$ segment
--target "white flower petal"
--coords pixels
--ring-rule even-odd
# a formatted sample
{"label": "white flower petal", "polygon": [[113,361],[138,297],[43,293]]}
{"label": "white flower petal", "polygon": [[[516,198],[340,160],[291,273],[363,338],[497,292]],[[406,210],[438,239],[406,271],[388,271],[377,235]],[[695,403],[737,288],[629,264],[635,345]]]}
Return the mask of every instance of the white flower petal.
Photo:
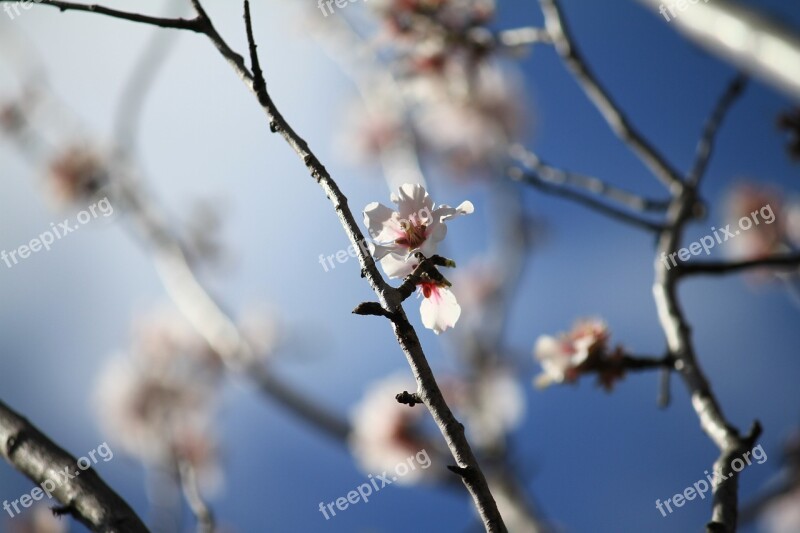
{"label": "white flower petal", "polygon": [[418,216],[426,211],[429,212],[433,209],[433,202],[424,187],[418,184],[403,184],[399,189],[397,194],[392,193],[391,200],[398,205],[398,213],[400,218],[408,219],[412,216]]}
{"label": "white flower petal", "polygon": [[403,278],[411,274],[419,263],[415,258],[403,257],[393,253],[391,253],[382,258],[380,261],[382,267],[387,276],[391,279],[399,278]]}
{"label": "white flower petal", "polygon": [[442,287],[438,287],[433,290],[428,298],[423,299],[420,309],[422,321],[424,326],[438,334],[450,327],[454,327],[461,313],[461,309],[457,302],[455,296],[449,289]]}
{"label": "white flower petal", "polygon": [[369,234],[375,241],[382,243],[392,242],[405,234],[401,230],[397,215],[393,210],[377,202],[372,202],[365,207],[364,212],[364,224],[367,226]]}

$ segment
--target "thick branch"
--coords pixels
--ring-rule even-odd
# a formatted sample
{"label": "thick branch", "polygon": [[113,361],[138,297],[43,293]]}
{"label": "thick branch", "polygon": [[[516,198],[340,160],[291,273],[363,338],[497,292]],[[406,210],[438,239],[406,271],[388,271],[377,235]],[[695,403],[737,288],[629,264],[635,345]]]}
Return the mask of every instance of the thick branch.
{"label": "thick branch", "polygon": [[634,128],[619,106],[600,83],[583,59],[566,25],[558,0],[539,0],[545,19],[546,27],[551,36],[556,50],[583,90],[601,113],[612,130],[670,190],[677,191],[682,181],[680,175],[672,166],[641,133]]}
{"label": "thick branch", "polygon": [[[92,531],[106,533],[148,533],[147,528],[124,500],[105,484],[93,468],[78,472],[77,460],[56,444],[24,418],[0,401],[0,453],[10,464],[37,484],[41,484],[49,480],[58,486],[51,493],[64,507],[64,512],[70,514]],[[64,479],[64,471],[73,475],[73,479]]]}

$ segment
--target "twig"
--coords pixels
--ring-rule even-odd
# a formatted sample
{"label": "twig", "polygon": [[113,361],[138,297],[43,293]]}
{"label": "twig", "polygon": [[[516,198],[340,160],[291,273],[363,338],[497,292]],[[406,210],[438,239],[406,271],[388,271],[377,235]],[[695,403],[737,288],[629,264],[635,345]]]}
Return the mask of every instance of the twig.
{"label": "twig", "polygon": [[539,0],[545,19],[545,24],[556,50],[581,87],[603,116],[610,127],[614,132],[662,182],[671,192],[677,192],[682,181],[680,174],[656,149],[641,133],[634,128],[619,106],[597,79],[583,59],[566,25],[558,0]]}
{"label": "twig", "polygon": [[602,196],[619,203],[633,210],[642,211],[665,212],[669,204],[669,200],[655,200],[644,197],[612,185],[598,178],[564,170],[554,167],[544,162],[536,154],[518,144],[514,144],[509,151],[510,155],[528,169],[536,172],[541,179],[554,185],[567,185],[582,189],[588,192]]}
{"label": "twig", "polygon": [[508,172],[511,178],[530,185],[545,193],[567,198],[617,220],[648,231],[655,232],[661,231],[665,227],[661,224],[644,219],[619,208],[602,202],[592,195],[573,189],[562,187],[545,180],[538,174],[532,171],[526,172],[513,166]]}
{"label": "twig", "polygon": [[747,79],[744,75],[738,74],[730,82],[725,92],[719,100],[716,107],[707,121],[696,150],[696,159],[686,181],[691,185],[696,187],[704,175],[713,152],[715,138],[723,120],[731,107],[746,88]]}
{"label": "twig", "polygon": [[92,531],[106,533],[147,533],[148,529],[125,501],[108,486],[92,468],[82,471],[76,476],[77,460],[0,400],[0,454],[11,465],[37,484],[42,484],[47,480],[58,481],[52,494],[64,506],[59,512],[69,514]]}
{"label": "twig", "polygon": [[[109,8],[95,4],[83,4],[53,0],[40,0],[40,4],[53,6],[63,11],[72,10],[96,13],[120,19],[147,24],[164,28],[168,28],[179,29],[202,33],[204,29],[199,18],[190,19],[178,18],[168,18],[156,17],[127,12]],[[13,0],[0,0],[0,2],[7,2]]]}
{"label": "twig", "polygon": [[677,271],[679,276],[703,275],[723,275],[761,268],[771,268],[781,270],[794,270],[800,268],[800,253],[791,253],[793,254],[778,255],[742,261],[713,261],[682,263],[678,265]]}

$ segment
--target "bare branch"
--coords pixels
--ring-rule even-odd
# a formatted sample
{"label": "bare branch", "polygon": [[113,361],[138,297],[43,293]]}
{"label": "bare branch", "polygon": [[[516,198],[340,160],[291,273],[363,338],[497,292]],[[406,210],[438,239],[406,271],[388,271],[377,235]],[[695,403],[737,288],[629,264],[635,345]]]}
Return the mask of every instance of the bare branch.
{"label": "bare branch", "polygon": [[[91,12],[129,21],[147,24],[164,28],[169,28],[187,30],[200,33],[204,31],[201,23],[198,18],[191,19],[177,18],[165,18],[143,15],[109,8],[95,4],[83,4],[53,0],[40,0],[38,3],[55,7],[62,11],[78,11]],[[0,2],[8,2],[14,0],[0,0]]]}
{"label": "bare branch", "polygon": [[695,162],[687,177],[687,182],[693,186],[697,186],[704,175],[713,152],[714,142],[717,133],[727,113],[746,87],[747,78],[740,74],[733,78],[719,100],[716,107],[707,121],[701,138],[697,145]]}
{"label": "bare branch", "polygon": [[795,270],[800,269],[800,253],[791,253],[793,254],[778,255],[742,261],[713,261],[684,263],[678,266],[678,274],[681,276],[702,275],[722,275],[735,273],[762,268],[769,268],[781,270]]}
{"label": "bare branch", "polygon": [[455,460],[463,481],[474,501],[487,532],[502,532],[506,529],[484,475],[480,468],[464,433],[464,426],[458,422],[447,404],[431,370],[414,329],[408,321],[397,291],[387,285],[378,271],[373,258],[357,245],[365,239],[347,204],[347,200],[325,168],[311,151],[306,142],[289,125],[280,113],[267,91],[265,82],[256,69],[257,62],[255,42],[250,22],[249,1],[245,0],[245,19],[250,52],[255,78],[250,85],[268,116],[272,131],[281,134],[302,160],[334,206],[341,223],[351,242],[357,249],[358,258],[364,275],[386,311],[392,314],[390,319],[398,342],[403,350],[417,382],[422,402],[426,405],[444,437]]}
{"label": "bare branch", "polygon": [[680,173],[667,161],[645,137],[633,127],[618,105],[599,81],[583,59],[568,29],[558,0],[538,0],[545,17],[546,27],[553,41],[556,50],[581,87],[603,116],[612,130],[672,192],[678,191],[682,182]]}
{"label": "bare branch", "polygon": [[516,167],[508,169],[509,176],[513,179],[530,185],[545,193],[567,198],[610,217],[633,226],[653,232],[660,232],[664,226],[637,216],[615,206],[609,205],[586,193],[554,184],[542,178],[538,173],[531,171],[526,172]]}
{"label": "bare branch", "polygon": [[519,144],[514,144],[509,151],[510,155],[528,169],[536,172],[540,178],[555,185],[567,185],[583,189],[587,192],[606,197],[636,211],[648,211],[661,212],[666,211],[669,204],[669,200],[657,200],[646,198],[610,184],[596,177],[568,171],[554,167],[544,162],[538,155]]}
{"label": "bare branch", "polygon": [[[91,467],[75,476],[78,467],[76,459],[56,444],[24,418],[0,400],[0,453],[7,462],[37,484],[41,484],[48,480],[59,482],[52,494],[64,506],[61,512],[70,514],[92,531],[104,533],[147,533],[148,529],[125,501],[110,488]],[[72,477],[64,475],[68,471]]]}

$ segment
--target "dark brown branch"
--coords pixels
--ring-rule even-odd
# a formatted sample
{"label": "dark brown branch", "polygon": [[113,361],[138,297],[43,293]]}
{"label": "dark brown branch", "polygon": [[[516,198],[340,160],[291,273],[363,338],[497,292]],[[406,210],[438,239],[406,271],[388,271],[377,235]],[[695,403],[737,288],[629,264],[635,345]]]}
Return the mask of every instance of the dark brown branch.
{"label": "dark brown branch", "polygon": [[800,268],[800,253],[796,252],[791,254],[777,255],[761,258],[742,261],[711,261],[682,263],[678,265],[677,271],[680,276],[703,275],[722,275],[738,273],[744,271],[762,268],[769,268],[781,270],[792,270]]}
{"label": "dark brown branch", "polygon": [[[157,27],[179,29],[202,33],[204,30],[199,18],[188,19],[180,18],[167,18],[155,17],[117,10],[94,4],[83,4],[53,0],[38,0],[43,5],[49,5],[57,8],[63,12],[68,10],[90,12],[130,21],[152,25]],[[14,0],[0,0],[0,2],[9,2]]]}
{"label": "dark brown branch", "polygon": [[682,181],[680,174],[630,122],[619,106],[601,84],[583,59],[567,26],[558,0],[539,0],[545,19],[545,24],[556,50],[583,90],[601,113],[612,130],[671,191],[676,192]]}
{"label": "dark brown branch", "polygon": [[[92,531],[106,533],[147,533],[148,529],[123,499],[118,495],[91,468],[74,475],[78,470],[77,460],[0,400],[0,454],[15,468],[38,485],[50,480],[58,486],[51,493],[63,506],[61,512],[71,515]],[[73,475],[73,479],[64,479],[65,469]]]}
{"label": "dark brown branch", "polygon": [[707,121],[696,150],[696,158],[692,168],[688,174],[687,181],[691,186],[697,186],[704,175],[713,152],[716,135],[725,117],[737,99],[743,92],[746,86],[747,80],[746,76],[739,74],[732,79],[727,88],[720,98],[714,110]]}
{"label": "dark brown branch", "polygon": [[557,185],[545,180],[538,174],[532,171],[525,172],[521,169],[515,167],[508,169],[509,176],[513,179],[530,185],[545,193],[566,198],[599,212],[611,218],[650,232],[659,232],[665,227],[661,224],[644,219],[617,207],[605,203],[594,196],[575,189],[568,188]]}

